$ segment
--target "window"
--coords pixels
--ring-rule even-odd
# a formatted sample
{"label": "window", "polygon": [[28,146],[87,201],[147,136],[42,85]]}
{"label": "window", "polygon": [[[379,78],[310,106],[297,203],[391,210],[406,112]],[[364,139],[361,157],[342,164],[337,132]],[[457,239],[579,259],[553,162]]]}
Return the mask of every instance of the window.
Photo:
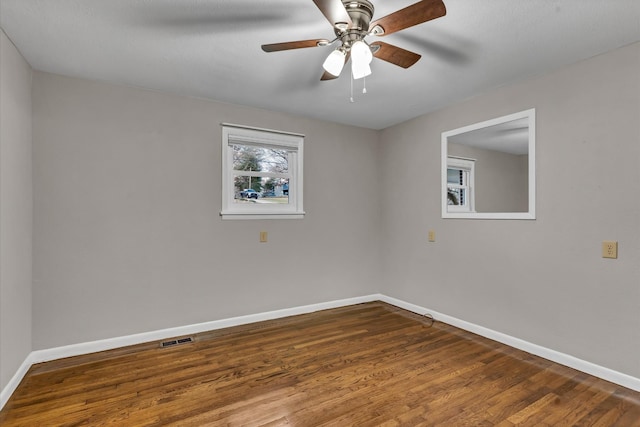
{"label": "window", "polygon": [[447,203],[449,212],[474,212],[474,174],[475,160],[471,159],[459,158],[449,156],[447,163]]}
{"label": "window", "polygon": [[303,135],[223,123],[222,146],[222,208],[221,215],[223,219],[302,218],[304,214],[303,207]]}

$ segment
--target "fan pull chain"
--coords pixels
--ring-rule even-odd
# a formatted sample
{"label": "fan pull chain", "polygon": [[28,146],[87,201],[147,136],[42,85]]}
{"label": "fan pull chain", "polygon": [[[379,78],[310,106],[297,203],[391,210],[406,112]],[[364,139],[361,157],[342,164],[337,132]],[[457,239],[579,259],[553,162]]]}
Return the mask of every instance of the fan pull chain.
{"label": "fan pull chain", "polygon": [[353,103],[354,103],[353,92],[353,72],[351,72],[350,75],[350,102]]}
{"label": "fan pull chain", "polygon": [[363,88],[362,93],[365,94],[367,93],[366,84],[366,75],[363,79]]}

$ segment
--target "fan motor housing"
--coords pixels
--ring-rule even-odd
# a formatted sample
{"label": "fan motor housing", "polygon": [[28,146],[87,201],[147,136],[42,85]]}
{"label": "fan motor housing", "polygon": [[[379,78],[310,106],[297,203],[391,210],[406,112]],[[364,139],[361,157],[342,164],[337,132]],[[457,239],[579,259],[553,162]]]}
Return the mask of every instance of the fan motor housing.
{"label": "fan motor housing", "polygon": [[[374,5],[367,0],[341,0],[352,21],[352,24],[349,28],[349,30],[363,32],[365,35],[368,31],[371,19],[374,13]],[[335,29],[338,36],[345,30],[340,30],[336,25]]]}

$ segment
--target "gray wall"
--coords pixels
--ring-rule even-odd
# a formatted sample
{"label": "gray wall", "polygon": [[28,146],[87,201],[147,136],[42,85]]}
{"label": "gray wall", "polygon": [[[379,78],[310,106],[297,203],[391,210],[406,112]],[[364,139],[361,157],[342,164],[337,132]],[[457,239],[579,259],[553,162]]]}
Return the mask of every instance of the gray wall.
{"label": "gray wall", "polygon": [[32,314],[31,288],[32,276],[32,182],[31,69],[4,33],[0,29],[0,389],[4,388],[16,372],[31,350]]}
{"label": "gray wall", "polygon": [[[640,200],[638,192],[640,149],[640,103],[639,94],[640,43],[529,81],[496,90],[445,109],[378,132],[235,106],[35,72],[33,86],[33,128],[30,124],[29,68],[2,34],[1,97],[1,295],[2,387],[28,354],[32,321],[34,350],[378,292],[437,310],[640,378],[640,340]],[[441,220],[440,215],[440,132],[533,107],[537,108],[538,220],[532,221]],[[220,121],[305,133],[305,219],[292,221],[220,221]],[[620,240],[619,260],[600,259],[600,241],[607,239]],[[31,178],[34,186],[33,270],[31,266]],[[422,182],[421,198],[397,182]],[[437,243],[426,243],[427,229],[436,229]],[[268,244],[257,243],[261,230],[269,231]],[[33,175],[31,169],[31,128],[33,132]],[[18,338],[18,346],[8,348],[5,344]],[[33,284],[33,316],[31,312],[31,280]]]}
{"label": "gray wall", "polygon": [[[34,77],[34,183],[35,200],[34,291],[34,349],[40,349],[369,294],[376,289],[381,272],[379,260],[379,190],[377,186],[378,132],[296,117],[284,114],[35,72]],[[221,121],[306,134],[304,163],[306,216],[303,220],[221,221]],[[269,232],[269,243],[259,243],[259,231]]]}
{"label": "gray wall", "polygon": [[[496,90],[383,131],[381,140],[383,215],[385,238],[383,245],[384,277],[383,293],[638,377],[640,373],[640,139],[640,42],[543,76]],[[537,221],[466,220],[440,219],[440,137],[442,132],[533,107],[537,110]],[[601,259],[602,240],[619,240],[619,259]],[[412,197],[413,187],[398,187],[395,182],[423,182],[422,197]],[[435,229],[438,242],[427,243],[427,229]]]}

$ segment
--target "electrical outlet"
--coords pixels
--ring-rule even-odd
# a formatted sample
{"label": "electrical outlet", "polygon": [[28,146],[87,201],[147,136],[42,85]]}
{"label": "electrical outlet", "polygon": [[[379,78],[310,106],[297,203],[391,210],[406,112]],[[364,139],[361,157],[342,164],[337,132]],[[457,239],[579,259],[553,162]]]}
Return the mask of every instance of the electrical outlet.
{"label": "electrical outlet", "polygon": [[431,242],[435,242],[436,237],[435,236],[435,231],[433,230],[429,230],[428,233],[428,241]]}
{"label": "electrical outlet", "polygon": [[608,258],[617,259],[618,246],[618,242],[616,241],[603,241],[602,244],[602,257],[604,258]]}
{"label": "electrical outlet", "polygon": [[268,233],[265,231],[261,231],[260,234],[260,242],[262,243],[266,243],[268,240]]}

